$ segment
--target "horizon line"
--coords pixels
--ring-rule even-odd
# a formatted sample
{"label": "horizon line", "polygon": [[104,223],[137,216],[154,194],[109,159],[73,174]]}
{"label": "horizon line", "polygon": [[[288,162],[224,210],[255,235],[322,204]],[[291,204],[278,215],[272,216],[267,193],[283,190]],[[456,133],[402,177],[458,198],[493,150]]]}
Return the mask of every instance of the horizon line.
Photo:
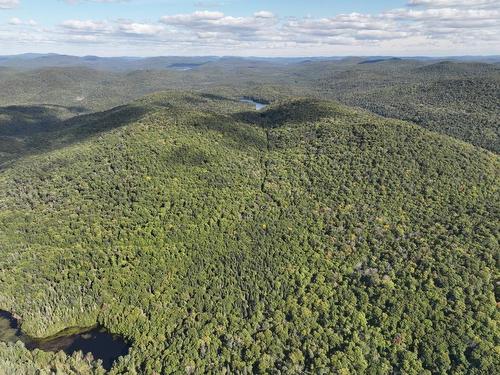
{"label": "horizon line", "polygon": [[69,54],[53,52],[42,53],[36,52],[22,52],[24,53],[10,54],[0,54],[0,57],[14,57],[26,55],[52,56],[71,57],[75,57],[82,58],[86,57],[109,58],[134,58],[141,59],[167,57],[187,57],[210,58],[245,58],[268,59],[292,59],[315,58],[369,58],[373,57],[384,58],[458,58],[489,57],[500,57],[500,54],[487,54],[443,55],[406,55],[400,54],[388,55],[382,54],[378,55],[302,55],[288,56],[284,55],[270,56],[248,55],[107,55],[102,55],[84,54],[80,55],[76,54]]}

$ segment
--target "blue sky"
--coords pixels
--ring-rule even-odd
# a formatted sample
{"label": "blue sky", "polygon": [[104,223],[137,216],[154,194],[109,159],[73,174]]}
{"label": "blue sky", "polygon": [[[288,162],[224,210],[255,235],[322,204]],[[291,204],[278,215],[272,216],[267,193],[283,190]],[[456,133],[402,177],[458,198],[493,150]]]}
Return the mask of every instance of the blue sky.
{"label": "blue sky", "polygon": [[500,54],[500,1],[494,0],[273,0],[77,0],[0,0],[0,54],[31,52],[49,52],[114,56],[119,55],[201,55],[206,54],[280,56],[329,55],[430,55]]}
{"label": "blue sky", "polygon": [[234,16],[245,16],[261,10],[268,10],[278,15],[300,17],[308,15],[319,17],[333,16],[339,13],[349,13],[353,12],[366,13],[373,13],[393,8],[405,6],[405,1],[399,0],[377,0],[373,1],[361,0],[309,0],[251,0],[220,0],[193,1],[169,0],[136,0],[107,2],[89,1],[39,0],[22,0],[17,8],[0,13],[1,20],[5,21],[11,16],[30,18],[37,18],[47,24],[55,24],[65,19],[76,17],[97,19],[108,18],[127,18],[153,21],[159,18],[159,15],[189,13],[198,10],[218,10]]}

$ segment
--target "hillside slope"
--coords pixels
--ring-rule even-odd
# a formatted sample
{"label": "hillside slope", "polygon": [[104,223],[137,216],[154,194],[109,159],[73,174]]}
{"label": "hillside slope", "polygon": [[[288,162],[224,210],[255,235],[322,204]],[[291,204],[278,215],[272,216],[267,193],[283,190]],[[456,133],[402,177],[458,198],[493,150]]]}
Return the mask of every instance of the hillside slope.
{"label": "hillside slope", "polygon": [[217,93],[235,97],[259,94],[266,94],[268,100],[298,95],[339,101],[350,106],[360,107],[386,117],[410,121],[430,130],[451,136],[498,153],[500,152],[500,72],[499,65],[474,62],[427,61],[388,59],[369,63],[359,58],[348,58],[337,61],[308,61],[283,63],[229,58],[225,58],[207,62],[190,71],[181,71],[160,69],[156,61],[149,68],[130,71],[104,71],[81,67],[48,67],[36,70],[20,71],[12,69],[0,70],[0,105],[25,105],[29,106],[45,104],[64,106],[69,108],[78,107],[87,112],[107,110],[160,90],[192,90]]}
{"label": "hillside slope", "polygon": [[363,108],[383,116],[413,122],[428,129],[457,138],[498,153],[500,152],[500,69],[496,65],[476,63],[460,63],[444,62],[425,64],[409,61],[386,61],[374,64],[340,67],[333,64],[313,64],[297,72],[300,81],[321,97],[335,99],[349,105]]}
{"label": "hillside slope", "polygon": [[[494,373],[500,364],[495,353],[498,317],[494,290],[496,259],[498,255],[498,194],[500,163],[497,155],[407,123],[387,120],[330,102],[306,99],[278,102],[260,113],[234,100],[203,94],[170,93],[153,95],[115,110],[64,121],[63,127],[41,134],[50,146],[20,154],[0,170],[0,309],[10,310],[22,317],[24,331],[36,336],[47,336],[69,326],[80,326],[98,322],[132,340],[131,353],[116,364],[110,373],[231,373],[235,372],[332,373]],[[2,355],[40,361],[39,357],[0,346]]]}

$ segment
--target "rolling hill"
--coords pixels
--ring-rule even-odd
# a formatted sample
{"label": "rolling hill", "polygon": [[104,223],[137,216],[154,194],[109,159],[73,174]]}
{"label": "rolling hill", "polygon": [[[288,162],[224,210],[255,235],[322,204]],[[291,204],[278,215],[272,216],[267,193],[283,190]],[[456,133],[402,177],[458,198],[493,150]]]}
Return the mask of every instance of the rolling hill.
{"label": "rolling hill", "polygon": [[395,118],[415,123],[427,129],[454,137],[498,153],[500,152],[500,120],[498,108],[500,107],[500,70],[497,65],[478,63],[460,63],[447,61],[426,63],[415,61],[386,60],[370,64],[347,66],[321,63],[313,64],[296,72],[298,82],[308,87],[313,87],[317,97],[338,100],[348,105],[363,108],[385,117]]}
{"label": "rolling hill", "polygon": [[[168,70],[152,63],[146,68],[107,71],[88,65],[46,67],[26,70],[6,69],[0,75],[0,106],[22,105],[26,106],[55,105],[71,108],[79,107],[86,113],[108,110],[119,105],[124,105],[145,95],[164,90],[207,92],[229,96],[260,96],[269,101],[288,97],[305,96],[326,100],[337,100],[347,105],[362,108],[383,116],[413,122],[427,129],[454,137],[497,153],[500,153],[500,120],[499,116],[500,70],[498,64],[410,59],[378,59],[348,58],[337,60],[291,60],[222,58],[205,60],[172,58],[164,61],[158,58],[162,63],[174,67]],[[187,70],[175,68],[197,64],[195,69]]]}
{"label": "rolling hill", "polygon": [[[494,290],[498,252],[498,196],[500,163],[498,155],[467,143],[406,122],[387,119],[331,101],[307,98],[276,99],[263,112],[256,112],[235,97],[205,93],[169,92],[151,95],[108,111],[60,119],[51,128],[32,133],[27,122],[9,136],[21,138],[24,146],[11,154],[0,171],[0,309],[12,311],[22,318],[22,330],[37,337],[51,335],[66,327],[99,323],[131,340],[131,352],[116,363],[109,373],[362,373],[494,373],[500,364],[496,350],[498,313]],[[82,373],[103,373],[98,363],[87,358],[29,352],[24,347],[0,344],[0,365],[21,372],[59,368]]]}

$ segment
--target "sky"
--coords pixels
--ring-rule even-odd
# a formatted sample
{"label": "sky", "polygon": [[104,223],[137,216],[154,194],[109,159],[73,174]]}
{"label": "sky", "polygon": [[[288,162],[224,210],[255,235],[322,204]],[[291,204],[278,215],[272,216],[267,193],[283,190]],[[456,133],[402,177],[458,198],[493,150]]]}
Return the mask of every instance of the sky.
{"label": "sky", "polygon": [[500,55],[500,0],[251,0],[4,0],[0,0],[0,55],[24,53],[56,53],[76,55],[122,56],[195,55],[273,56],[366,56],[370,55],[417,56]]}

